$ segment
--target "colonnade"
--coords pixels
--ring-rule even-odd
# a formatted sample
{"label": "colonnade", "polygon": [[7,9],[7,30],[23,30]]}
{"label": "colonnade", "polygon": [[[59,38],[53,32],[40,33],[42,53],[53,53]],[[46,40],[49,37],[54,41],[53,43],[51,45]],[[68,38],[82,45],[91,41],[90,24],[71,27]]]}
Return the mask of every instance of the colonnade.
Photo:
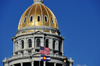
{"label": "colonnade", "polygon": [[[38,66],[50,66],[46,64],[49,64],[45,62],[47,61],[43,61],[43,65],[40,64],[41,61],[37,61],[39,62]],[[64,66],[64,64],[63,63],[58,65],[58,63],[52,63],[53,65],[51,66]],[[30,63],[30,65],[28,66],[32,65],[30,66],[35,66],[35,62],[33,61],[28,63]],[[21,66],[24,66],[24,62],[22,62],[18,64]],[[11,65],[8,66],[18,66],[15,64]]]}

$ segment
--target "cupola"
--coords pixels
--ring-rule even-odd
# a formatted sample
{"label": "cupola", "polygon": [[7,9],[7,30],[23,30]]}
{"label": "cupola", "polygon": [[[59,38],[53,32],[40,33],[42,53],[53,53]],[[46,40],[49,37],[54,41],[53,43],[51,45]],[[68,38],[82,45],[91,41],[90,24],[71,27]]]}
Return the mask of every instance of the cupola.
{"label": "cupola", "polygon": [[59,35],[60,32],[59,31],[57,20],[55,16],[51,10],[42,3],[44,1],[42,0],[34,0],[34,3],[28,8],[26,10],[22,15],[19,22],[18,28],[17,35],[23,34],[26,33],[24,34],[28,33],[32,33],[38,31],[46,32],[47,33],[51,33]]}

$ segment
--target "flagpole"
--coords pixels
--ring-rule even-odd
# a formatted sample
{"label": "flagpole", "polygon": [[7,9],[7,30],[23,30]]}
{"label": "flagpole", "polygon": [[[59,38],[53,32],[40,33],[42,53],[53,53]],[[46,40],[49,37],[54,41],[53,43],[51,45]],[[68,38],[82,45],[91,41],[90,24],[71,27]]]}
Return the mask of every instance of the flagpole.
{"label": "flagpole", "polygon": [[46,66],[46,61],[44,61],[44,65],[42,66]]}

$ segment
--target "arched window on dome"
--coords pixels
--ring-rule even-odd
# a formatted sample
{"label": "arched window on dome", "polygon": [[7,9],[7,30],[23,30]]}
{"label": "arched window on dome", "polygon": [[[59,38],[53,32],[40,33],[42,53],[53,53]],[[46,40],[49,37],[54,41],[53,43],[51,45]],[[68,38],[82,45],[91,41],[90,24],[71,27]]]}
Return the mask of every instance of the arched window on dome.
{"label": "arched window on dome", "polygon": [[47,38],[45,41],[45,47],[49,47],[49,40]]}
{"label": "arched window on dome", "polygon": [[53,40],[53,48],[55,51],[55,40]]}
{"label": "arched window on dome", "polygon": [[54,23],[52,16],[51,19],[52,23]]}
{"label": "arched window on dome", "polygon": [[36,47],[40,47],[40,40],[39,37],[36,41]]}
{"label": "arched window on dome", "polygon": [[24,19],[24,24],[26,21],[26,16]]}
{"label": "arched window on dome", "polygon": [[37,16],[37,21],[40,22],[40,15]]}
{"label": "arched window on dome", "polygon": [[32,47],[32,40],[30,39],[28,39],[29,48]]}
{"label": "arched window on dome", "polygon": [[24,41],[22,40],[21,39],[22,49],[24,49]]}
{"label": "arched window on dome", "polygon": [[30,16],[30,22],[32,22],[33,18],[33,16]]}
{"label": "arched window on dome", "polygon": [[46,23],[47,21],[48,23],[48,19],[46,15],[45,16],[44,18]]}

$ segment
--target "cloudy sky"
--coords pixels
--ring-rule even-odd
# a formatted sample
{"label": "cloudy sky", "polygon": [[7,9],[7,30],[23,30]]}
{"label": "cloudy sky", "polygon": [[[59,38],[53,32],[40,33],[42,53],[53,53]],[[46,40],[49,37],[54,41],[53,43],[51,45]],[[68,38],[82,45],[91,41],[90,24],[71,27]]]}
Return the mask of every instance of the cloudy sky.
{"label": "cloudy sky", "polygon": [[[65,56],[69,58],[70,58],[71,56],[74,61],[73,66],[99,66],[100,52],[100,0],[44,0],[44,4],[52,10],[56,17],[58,21],[59,27],[60,33],[61,31],[61,36],[63,36],[65,37],[64,44],[64,48]],[[13,48],[12,36],[15,36],[18,26],[19,20],[24,11],[30,6],[32,5],[33,1],[31,0],[0,0],[0,34],[0,52],[0,66],[3,66],[2,59],[3,61],[4,57],[10,57],[12,56]]]}

